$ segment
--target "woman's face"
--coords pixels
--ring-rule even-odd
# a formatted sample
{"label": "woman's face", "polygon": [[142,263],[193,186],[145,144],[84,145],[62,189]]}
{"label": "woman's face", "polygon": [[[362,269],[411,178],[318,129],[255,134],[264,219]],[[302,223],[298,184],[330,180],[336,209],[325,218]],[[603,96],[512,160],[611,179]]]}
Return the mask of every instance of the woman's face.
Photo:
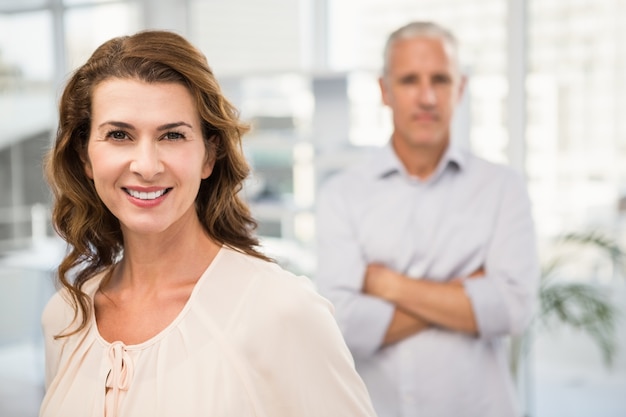
{"label": "woman's face", "polygon": [[132,79],[109,79],[97,85],[93,93],[91,126],[84,171],[94,182],[97,193],[109,210],[119,219],[124,233],[153,234],[162,232],[196,217],[194,202],[201,182],[211,174],[214,162],[213,157],[207,154],[200,119],[192,96],[186,87],[177,83],[147,83]]}

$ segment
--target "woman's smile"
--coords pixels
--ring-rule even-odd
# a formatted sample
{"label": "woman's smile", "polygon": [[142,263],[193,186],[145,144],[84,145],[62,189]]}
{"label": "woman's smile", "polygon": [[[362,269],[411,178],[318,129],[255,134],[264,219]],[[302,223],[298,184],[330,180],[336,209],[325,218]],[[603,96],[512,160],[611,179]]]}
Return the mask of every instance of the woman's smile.
{"label": "woman's smile", "polygon": [[152,233],[161,233],[178,223],[195,215],[195,200],[202,180],[211,174],[213,162],[208,155],[201,123],[191,94],[184,85],[176,83],[162,83],[152,84],[130,79],[109,79],[98,84],[93,93],[93,115],[85,168],[86,173],[94,182],[98,195],[107,207],[120,222],[125,232]]}

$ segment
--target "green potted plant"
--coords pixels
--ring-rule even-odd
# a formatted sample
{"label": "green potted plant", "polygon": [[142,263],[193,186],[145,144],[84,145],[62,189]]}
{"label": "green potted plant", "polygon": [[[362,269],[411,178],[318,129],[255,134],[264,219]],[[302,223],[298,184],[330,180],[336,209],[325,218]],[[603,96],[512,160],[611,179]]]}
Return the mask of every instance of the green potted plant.
{"label": "green potted plant", "polygon": [[527,354],[532,347],[532,339],[540,336],[543,332],[564,326],[577,330],[588,336],[598,348],[606,366],[611,366],[617,349],[616,325],[618,318],[618,309],[612,300],[609,289],[595,282],[602,268],[603,276],[610,275],[609,280],[619,276],[623,276],[625,253],[615,241],[596,231],[571,233],[557,237],[544,252],[549,254],[543,262],[538,296],[539,298],[537,312],[525,335],[511,339],[511,368],[516,381],[525,386],[521,389],[528,403],[529,380],[528,369],[520,375],[520,367],[526,364]]}

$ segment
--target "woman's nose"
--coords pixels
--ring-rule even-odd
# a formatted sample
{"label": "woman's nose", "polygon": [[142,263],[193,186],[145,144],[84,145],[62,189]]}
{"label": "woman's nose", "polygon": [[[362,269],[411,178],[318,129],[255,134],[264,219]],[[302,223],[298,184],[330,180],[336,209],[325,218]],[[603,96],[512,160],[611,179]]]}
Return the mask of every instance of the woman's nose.
{"label": "woman's nose", "polygon": [[161,158],[158,142],[151,140],[138,141],[135,148],[132,160],[130,164],[130,171],[139,175],[146,180],[150,180],[162,172],[164,167]]}

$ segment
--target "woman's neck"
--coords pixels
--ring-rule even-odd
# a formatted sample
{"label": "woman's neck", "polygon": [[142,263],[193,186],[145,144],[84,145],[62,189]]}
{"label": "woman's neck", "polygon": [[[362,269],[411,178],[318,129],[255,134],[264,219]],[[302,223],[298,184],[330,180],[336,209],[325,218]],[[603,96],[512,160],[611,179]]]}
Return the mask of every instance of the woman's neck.
{"label": "woman's neck", "polygon": [[111,285],[134,286],[152,286],[179,281],[184,282],[197,279],[208,266],[221,247],[209,237],[199,221],[196,218],[183,224],[173,226],[163,233],[146,235],[129,232],[124,233],[124,247],[123,258],[116,269]]}

